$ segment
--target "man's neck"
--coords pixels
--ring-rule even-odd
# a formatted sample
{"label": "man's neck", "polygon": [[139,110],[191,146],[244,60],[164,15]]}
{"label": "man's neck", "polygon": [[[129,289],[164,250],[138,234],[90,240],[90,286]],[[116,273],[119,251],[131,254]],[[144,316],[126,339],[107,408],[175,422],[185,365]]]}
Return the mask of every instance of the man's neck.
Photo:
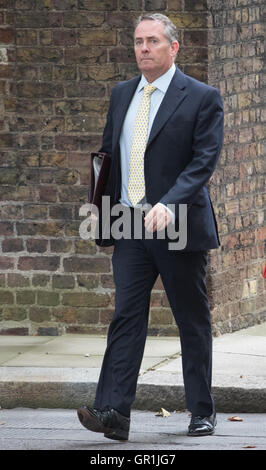
{"label": "man's neck", "polygon": [[169,68],[161,73],[157,73],[151,74],[143,72],[143,74],[146,79],[148,83],[152,83],[159,78],[168,72],[172,66],[174,62],[169,66]]}

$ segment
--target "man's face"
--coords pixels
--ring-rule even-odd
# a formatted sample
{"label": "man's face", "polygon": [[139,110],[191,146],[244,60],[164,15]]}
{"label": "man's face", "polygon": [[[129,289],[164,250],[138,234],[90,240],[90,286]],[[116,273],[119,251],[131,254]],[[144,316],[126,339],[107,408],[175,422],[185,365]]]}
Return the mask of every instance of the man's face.
{"label": "man's face", "polygon": [[135,31],[134,40],[134,46],[137,64],[140,70],[146,77],[154,80],[165,73],[172,65],[179,47],[177,40],[170,44],[164,33],[164,26],[161,22],[152,20],[144,20],[140,22]]}

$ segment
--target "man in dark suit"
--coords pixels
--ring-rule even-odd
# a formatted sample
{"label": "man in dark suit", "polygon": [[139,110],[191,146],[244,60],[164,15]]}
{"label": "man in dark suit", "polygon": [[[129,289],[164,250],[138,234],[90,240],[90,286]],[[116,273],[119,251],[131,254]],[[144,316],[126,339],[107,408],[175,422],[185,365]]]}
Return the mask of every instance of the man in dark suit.
{"label": "man in dark suit", "polygon": [[[133,229],[130,237],[104,239],[104,219],[100,236],[96,243],[100,245],[114,244],[113,269],[116,290],[115,303],[115,313],[109,328],[106,348],[93,409],[85,406],[78,409],[78,416],[82,424],[89,430],[104,433],[106,438],[128,440],[131,406],[135,397],[138,375],[143,355],[147,331],[150,294],[156,279],[160,274],[180,334],[184,383],[187,407],[192,413],[187,435],[196,436],[212,434],[217,423],[211,390],[212,354],[212,338],[210,314],[206,290],[206,272],[207,250],[217,248],[219,241],[214,213],[206,185],[214,170],[222,147],[223,129],[223,108],[220,95],[217,90],[182,73],[174,64],[179,47],[176,28],[165,15],[153,14],[139,17],[134,36],[134,44],[137,63],[142,75],[115,86],[112,92],[101,151],[112,154],[111,168],[105,194],[110,197],[111,207],[119,203],[124,207],[128,207],[133,220],[136,213],[147,203],[150,208],[143,217],[143,233],[152,236],[136,238]],[[181,204],[187,204],[187,244],[181,249],[169,249],[167,230],[172,224],[178,229],[181,223],[178,209]]]}

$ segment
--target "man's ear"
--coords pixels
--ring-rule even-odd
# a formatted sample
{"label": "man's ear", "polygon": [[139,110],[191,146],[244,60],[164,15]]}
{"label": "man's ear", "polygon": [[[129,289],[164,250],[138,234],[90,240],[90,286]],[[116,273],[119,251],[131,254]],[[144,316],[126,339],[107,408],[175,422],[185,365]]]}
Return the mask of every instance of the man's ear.
{"label": "man's ear", "polygon": [[173,41],[171,44],[171,55],[174,56],[178,53],[179,47],[179,42],[177,41]]}

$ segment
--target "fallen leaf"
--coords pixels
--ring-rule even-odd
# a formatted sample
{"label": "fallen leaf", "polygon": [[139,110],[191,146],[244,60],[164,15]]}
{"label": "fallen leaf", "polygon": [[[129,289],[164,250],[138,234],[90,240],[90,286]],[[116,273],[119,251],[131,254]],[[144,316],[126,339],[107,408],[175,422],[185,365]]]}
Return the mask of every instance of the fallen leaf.
{"label": "fallen leaf", "polygon": [[170,413],[166,410],[163,408],[161,408],[156,414],[155,416],[168,417],[170,416]]}
{"label": "fallen leaf", "polygon": [[250,445],[245,445],[247,446],[243,446],[243,448],[255,448],[258,446]]}
{"label": "fallen leaf", "polygon": [[243,419],[237,416],[233,416],[227,419],[230,421],[243,421]]}

